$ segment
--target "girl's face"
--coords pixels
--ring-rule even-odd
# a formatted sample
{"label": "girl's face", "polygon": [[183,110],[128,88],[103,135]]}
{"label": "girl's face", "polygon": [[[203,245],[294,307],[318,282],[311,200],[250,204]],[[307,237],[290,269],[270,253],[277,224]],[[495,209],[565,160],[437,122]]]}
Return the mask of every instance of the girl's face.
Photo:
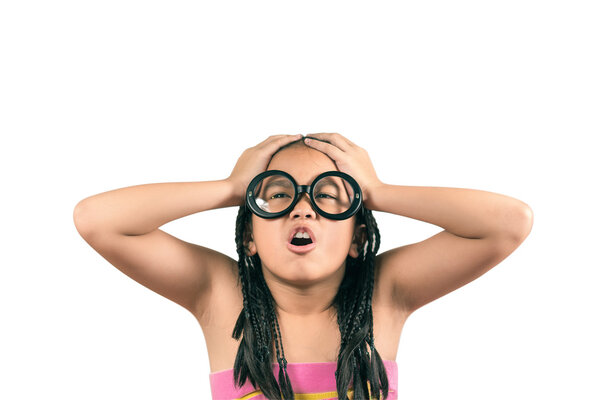
{"label": "girl's face", "polygon": [[[330,220],[317,213],[313,208],[307,194],[303,193],[293,209],[286,215],[273,219],[264,219],[252,214],[250,231],[251,237],[248,247],[250,256],[259,253],[265,278],[272,276],[283,282],[295,285],[309,285],[335,275],[343,274],[346,256],[357,258],[358,254],[359,244],[353,241],[354,235],[364,241],[364,224],[355,230],[356,215],[346,220]],[[335,163],[325,154],[317,150],[306,147],[302,142],[297,145],[291,146],[280,151],[273,156],[266,170],[278,169],[289,173],[299,185],[310,185],[319,174],[328,171],[337,170]],[[291,232],[299,225],[306,226],[312,230],[316,246],[310,251],[300,254],[291,251],[288,247]]]}

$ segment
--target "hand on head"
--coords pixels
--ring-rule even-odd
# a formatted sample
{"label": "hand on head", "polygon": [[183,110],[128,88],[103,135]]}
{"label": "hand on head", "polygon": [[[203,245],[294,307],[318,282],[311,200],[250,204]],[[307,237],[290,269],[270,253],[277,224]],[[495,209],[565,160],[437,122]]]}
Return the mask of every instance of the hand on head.
{"label": "hand on head", "polygon": [[246,149],[239,158],[230,175],[226,180],[234,184],[236,197],[240,199],[240,205],[243,205],[246,188],[252,179],[261,172],[265,171],[273,155],[282,147],[292,142],[302,138],[301,134],[295,135],[274,135],[267,138],[267,139],[253,147]]}
{"label": "hand on head", "polygon": [[377,176],[374,167],[366,150],[358,146],[348,139],[338,133],[315,133],[313,134],[308,134],[304,140],[305,144],[324,153],[334,161],[339,171],[346,173],[354,178],[359,184],[363,193],[363,200],[368,209],[370,200],[369,194],[372,189],[383,184]]}

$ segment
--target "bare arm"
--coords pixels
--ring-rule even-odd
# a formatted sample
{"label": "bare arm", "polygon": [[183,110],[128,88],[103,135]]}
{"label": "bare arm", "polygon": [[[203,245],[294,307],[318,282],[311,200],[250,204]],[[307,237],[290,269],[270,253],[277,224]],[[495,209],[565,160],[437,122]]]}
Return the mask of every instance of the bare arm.
{"label": "bare arm", "polygon": [[211,293],[215,293],[215,300],[237,294],[237,262],[229,257],[211,249],[183,241],[157,228],[168,222],[195,213],[208,210],[243,205],[246,187],[255,175],[265,170],[273,154],[281,147],[300,138],[293,135],[274,135],[243,152],[228,179],[201,182],[159,183],[131,186],[94,195],[79,202],[75,207],[73,217],[77,230],[87,243],[122,272],[143,285],[182,306],[194,314],[201,324],[205,321],[203,317],[210,313],[208,307],[217,301],[211,302]]}
{"label": "bare arm", "polygon": [[399,247],[377,255],[376,260],[377,281],[381,292],[400,308],[410,313],[428,303],[472,281],[489,270],[513,252],[525,239],[532,229],[533,213],[530,207],[520,200],[496,193],[472,189],[436,187],[389,185],[379,181],[367,151],[337,133],[318,133],[307,135],[312,139],[307,144],[332,158],[341,171],[355,177],[363,190],[365,208],[372,210],[391,213],[441,226],[444,230],[423,241]]}
{"label": "bare arm", "polygon": [[86,198],[78,203],[74,211],[74,220],[78,230],[82,235],[94,232],[109,232],[130,236],[142,235],[153,231],[171,221],[196,213],[208,210],[240,205],[242,199],[234,195],[234,188],[227,179],[218,181],[158,183],[148,184],[127,187],[102,193]]}
{"label": "bare arm", "polygon": [[533,213],[530,207],[520,200],[496,193],[472,189],[440,187],[403,186],[382,184],[371,189],[370,206],[374,210],[392,213],[438,225],[444,230],[423,241],[399,247],[385,252],[377,256],[382,281],[392,285],[391,291],[406,309],[411,312],[436,299],[478,278],[512,253],[526,238],[532,229]]}
{"label": "bare arm", "polygon": [[87,243],[108,261],[132,279],[187,309],[199,318],[205,310],[209,300],[211,290],[216,280],[225,281],[230,286],[235,275],[236,261],[214,250],[181,240],[157,228],[168,222],[198,212],[241,204],[241,198],[228,179],[217,181],[147,184],[122,188],[98,194],[84,199],[76,205],[73,216],[77,230]]}

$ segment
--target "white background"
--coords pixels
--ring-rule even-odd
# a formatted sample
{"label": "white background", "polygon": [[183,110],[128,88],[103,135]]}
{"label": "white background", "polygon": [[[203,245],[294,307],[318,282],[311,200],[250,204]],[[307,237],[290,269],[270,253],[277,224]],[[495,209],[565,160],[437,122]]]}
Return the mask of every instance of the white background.
{"label": "white background", "polygon": [[[527,202],[535,213],[532,234],[515,252],[484,276],[418,310],[406,323],[398,350],[400,399],[598,399],[600,392],[594,380],[599,375],[598,278],[598,145],[592,142],[599,132],[600,13],[594,1],[425,1],[411,2],[271,1],[117,1],[3,1],[0,6],[0,106],[2,202],[0,398],[10,399],[209,399],[209,361],[200,327],[188,311],[132,280],[108,263],[79,236],[72,219],[73,207],[83,198],[112,189],[145,183],[217,180],[227,178],[241,153],[271,135],[337,131],[368,151],[380,179],[388,184],[475,188],[504,194]],[[204,245],[235,258],[234,229],[237,207],[201,212],[166,224],[160,228],[182,239]],[[425,239],[442,228],[393,214],[375,213],[382,236],[381,251]]]}

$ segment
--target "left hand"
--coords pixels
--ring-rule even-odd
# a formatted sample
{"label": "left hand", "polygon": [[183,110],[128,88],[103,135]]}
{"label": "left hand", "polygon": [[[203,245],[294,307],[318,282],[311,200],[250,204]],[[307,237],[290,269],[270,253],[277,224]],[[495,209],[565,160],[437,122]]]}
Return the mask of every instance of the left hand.
{"label": "left hand", "polygon": [[307,146],[322,152],[331,158],[335,163],[338,169],[354,178],[358,183],[363,193],[363,201],[366,208],[371,209],[370,205],[370,197],[371,192],[374,188],[383,184],[378,178],[369,156],[366,150],[358,146],[345,137],[338,133],[313,133],[306,135],[306,139],[320,139],[314,140],[304,141]]}

